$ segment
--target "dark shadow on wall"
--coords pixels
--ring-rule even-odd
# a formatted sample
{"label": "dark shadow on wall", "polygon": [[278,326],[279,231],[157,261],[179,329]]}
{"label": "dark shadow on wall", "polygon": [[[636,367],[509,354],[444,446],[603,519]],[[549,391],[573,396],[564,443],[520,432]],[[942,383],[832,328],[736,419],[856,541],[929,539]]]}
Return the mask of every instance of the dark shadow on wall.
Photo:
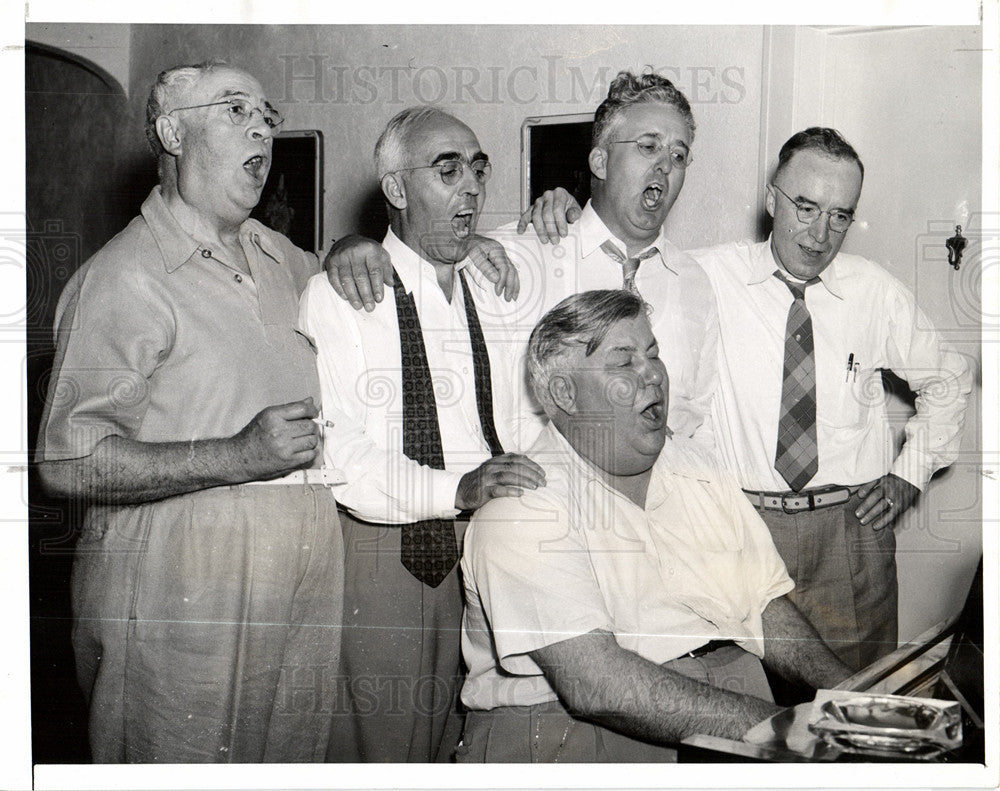
{"label": "dark shadow on wall", "polygon": [[[28,423],[28,455],[32,458],[54,354],[52,324],[62,288],[80,265],[132,219],[156,179],[154,159],[142,153],[141,142],[121,146],[123,131],[129,130],[127,97],[75,59],[28,42],[25,54],[26,174],[26,320],[27,350],[25,392]],[[83,513],[79,506],[50,498],[41,490],[35,469],[29,469],[29,560],[32,747],[34,763],[89,762],[86,710],[82,693],[76,683],[70,639],[69,582],[73,549]]]}
{"label": "dark shadow on wall", "polygon": [[363,200],[359,202],[353,225],[357,229],[356,233],[381,242],[385,236],[388,223],[384,199],[379,188],[375,186],[365,194]]}

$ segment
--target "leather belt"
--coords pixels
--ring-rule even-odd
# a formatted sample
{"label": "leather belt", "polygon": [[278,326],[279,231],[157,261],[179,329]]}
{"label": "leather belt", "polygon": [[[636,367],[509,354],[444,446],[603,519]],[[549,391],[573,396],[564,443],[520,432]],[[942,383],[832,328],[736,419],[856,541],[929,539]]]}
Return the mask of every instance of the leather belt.
{"label": "leather belt", "polygon": [[847,487],[826,487],[821,489],[805,490],[801,492],[763,492],[743,490],[754,506],[768,510],[782,511],[789,514],[819,509],[843,504],[849,501],[857,490]]}
{"label": "leather belt", "polygon": [[736,643],[732,640],[712,640],[707,643],[689,652],[682,656],[696,658],[701,657],[716,650],[727,647],[736,646]]}
{"label": "leather belt", "polygon": [[337,469],[330,467],[297,470],[278,478],[266,480],[251,481],[243,485],[324,485],[328,486],[345,483],[346,479],[344,473]]}

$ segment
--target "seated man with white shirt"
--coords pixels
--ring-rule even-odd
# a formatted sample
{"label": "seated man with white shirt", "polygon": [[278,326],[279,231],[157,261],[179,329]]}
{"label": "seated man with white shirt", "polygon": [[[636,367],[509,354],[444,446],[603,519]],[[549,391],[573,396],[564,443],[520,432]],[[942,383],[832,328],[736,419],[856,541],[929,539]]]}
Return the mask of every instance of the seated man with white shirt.
{"label": "seated man with white shirt", "polygon": [[850,674],[784,595],[794,587],[764,525],[732,477],[716,468],[694,441],[670,435],[665,421],[669,380],[641,298],[621,290],[586,292],[566,299],[543,318],[530,337],[528,361],[532,386],[550,421],[528,454],[545,469],[546,486],[515,499],[494,499],[479,509],[467,531],[462,565],[466,599],[462,648],[468,671],[461,698],[469,711],[459,761],[559,762],[676,761],[671,745],[696,732],[736,738],[776,711],[760,660],[780,674],[815,687],[832,686]]}
{"label": "seated man with white shirt", "polygon": [[470,242],[485,200],[490,163],[471,129],[435,107],[403,110],[390,121],[375,147],[375,162],[391,223],[384,242],[395,266],[394,286],[382,311],[356,312],[335,294],[324,274],[311,280],[301,300],[300,325],[316,342],[325,416],[335,424],[325,432],[325,459],[346,474],[348,484],[334,490],[342,512],[347,562],[341,675],[346,679],[346,705],[335,715],[328,758],[346,761],[430,761],[449,758],[461,730],[454,717],[460,662],[459,633],[462,605],[457,566],[464,523],[455,517],[498,496],[512,496],[544,484],[543,471],[532,461],[502,450],[520,446],[521,410],[516,402],[515,368],[498,327],[508,304],[464,270]]}

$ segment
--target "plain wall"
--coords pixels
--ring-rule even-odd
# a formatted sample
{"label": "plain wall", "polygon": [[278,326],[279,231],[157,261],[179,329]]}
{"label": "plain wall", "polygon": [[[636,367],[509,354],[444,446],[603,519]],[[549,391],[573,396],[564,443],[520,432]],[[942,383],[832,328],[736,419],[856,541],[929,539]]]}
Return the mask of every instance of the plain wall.
{"label": "plain wall", "polygon": [[[412,104],[435,103],[465,121],[477,134],[494,167],[482,229],[514,219],[519,211],[520,125],[529,116],[592,112],[606,94],[607,84],[619,69],[652,67],[674,80],[691,100],[698,129],[686,185],[667,226],[680,246],[697,246],[754,234],[756,226],[756,176],[759,144],[762,27],[707,27],[391,26],[134,26],[130,26],[132,63],[130,77],[132,118],[139,118],[153,75],[172,65],[217,57],[250,70],[286,117],[285,129],[319,129],[324,136],[326,165],[324,226],[326,241],[359,229],[385,226],[371,159],[374,142],[391,115]],[[136,122],[127,137],[142,152],[141,131]],[[723,162],[728,174],[720,178]]]}

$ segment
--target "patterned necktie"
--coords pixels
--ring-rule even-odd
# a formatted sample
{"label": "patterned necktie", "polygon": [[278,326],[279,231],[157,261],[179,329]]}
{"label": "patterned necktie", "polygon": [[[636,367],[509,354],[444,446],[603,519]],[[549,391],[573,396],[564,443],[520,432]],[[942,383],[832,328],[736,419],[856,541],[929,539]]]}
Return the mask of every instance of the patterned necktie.
{"label": "patterned necktie", "polygon": [[644,251],[635,257],[629,258],[609,239],[600,245],[600,249],[615,261],[622,265],[623,271],[623,289],[638,294],[638,290],[635,284],[635,278],[640,262],[659,253],[658,248],[654,246]]}
{"label": "patterned necktie", "polygon": [[[418,314],[411,294],[407,292],[398,274],[394,272],[394,291],[400,339],[403,407],[403,452],[408,458],[435,469],[445,469],[442,443],[432,380]],[[430,587],[437,587],[448,575],[459,559],[453,519],[431,519],[401,526],[401,563],[414,577]],[[484,435],[494,456],[503,453],[493,424],[488,353],[474,305],[463,278],[462,283],[472,349],[477,405]]]}
{"label": "patterned necktie", "polygon": [[773,274],[789,288],[794,298],[787,317],[781,406],[774,467],[787,482],[792,490],[798,492],[814,477],[818,469],[818,456],[816,426],[816,386],[814,344],[811,317],[805,302],[805,287],[819,281],[815,279],[802,283],[790,282],[778,270]]}

